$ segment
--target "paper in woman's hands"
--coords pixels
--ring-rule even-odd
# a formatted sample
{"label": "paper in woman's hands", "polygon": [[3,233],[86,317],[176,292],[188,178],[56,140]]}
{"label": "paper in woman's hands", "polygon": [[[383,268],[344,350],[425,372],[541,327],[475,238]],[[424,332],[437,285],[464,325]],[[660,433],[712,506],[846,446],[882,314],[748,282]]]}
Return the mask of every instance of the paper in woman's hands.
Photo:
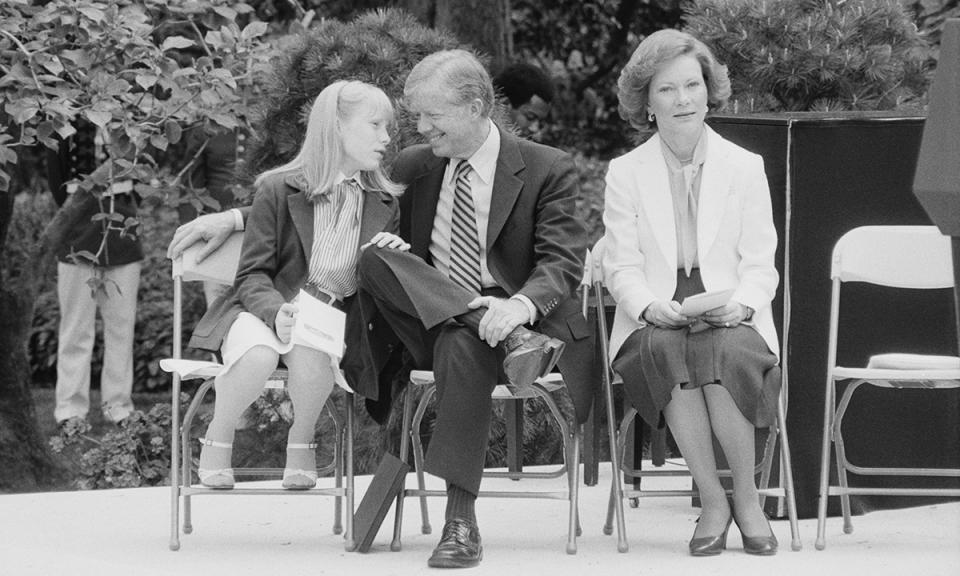
{"label": "paper in woman's hands", "polygon": [[324,303],[301,289],[296,301],[298,310],[291,338],[291,343],[305,346],[320,350],[338,359],[342,358],[345,348],[344,336],[345,332],[345,312]]}
{"label": "paper in woman's hands", "polygon": [[681,305],[680,313],[688,317],[698,317],[708,311],[725,305],[730,299],[734,292],[734,289],[721,290],[706,292],[690,296],[684,299]]}

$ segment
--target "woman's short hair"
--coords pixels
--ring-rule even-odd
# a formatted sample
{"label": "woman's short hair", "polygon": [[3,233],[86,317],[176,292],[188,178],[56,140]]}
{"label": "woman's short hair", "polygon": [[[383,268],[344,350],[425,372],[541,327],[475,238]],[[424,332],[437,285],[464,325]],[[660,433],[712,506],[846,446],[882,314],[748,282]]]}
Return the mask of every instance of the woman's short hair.
{"label": "woman's short hair", "polygon": [[719,63],[709,48],[705,44],[688,33],[673,29],[662,29],[648,36],[640,43],[621,72],[618,81],[619,114],[637,130],[647,130],[655,126],[655,120],[649,120],[647,110],[651,80],[661,65],[683,55],[693,55],[700,64],[707,89],[709,110],[715,110],[725,105],[731,93],[727,67]]}
{"label": "woman's short hair", "polygon": [[489,117],[494,107],[494,90],[492,80],[485,67],[473,53],[462,49],[451,49],[432,53],[421,60],[409,73],[404,86],[404,97],[408,99],[416,92],[425,86],[446,88],[452,96],[453,103],[463,105],[477,99],[481,102],[483,115]]}
{"label": "woman's short hair", "polygon": [[[284,165],[265,171],[256,178],[256,185],[268,176],[279,173],[298,172],[304,177],[309,188],[307,194],[310,199],[324,192],[336,183],[339,168],[343,161],[342,132],[341,123],[372,105],[372,112],[393,120],[394,110],[391,100],[380,88],[364,82],[353,80],[340,80],[332,83],[322,90],[311,106],[303,143],[296,157]],[[382,191],[396,196],[404,188],[390,181],[381,165],[370,171],[362,171],[359,176],[364,189]]]}

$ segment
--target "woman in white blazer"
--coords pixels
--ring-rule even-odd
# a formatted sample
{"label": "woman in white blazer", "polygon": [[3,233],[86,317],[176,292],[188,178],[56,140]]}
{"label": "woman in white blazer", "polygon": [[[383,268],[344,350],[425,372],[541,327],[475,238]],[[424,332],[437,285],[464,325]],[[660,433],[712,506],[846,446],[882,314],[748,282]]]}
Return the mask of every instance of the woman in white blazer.
{"label": "woman in white blazer", "polygon": [[[703,122],[708,110],[724,105],[730,93],[728,74],[702,42],[677,30],[661,30],[647,37],[638,47],[618,78],[620,113],[635,129],[657,131],[645,143],[610,162],[606,179],[604,219],[607,241],[603,262],[607,285],[617,304],[611,344],[613,367],[624,380],[626,396],[649,425],[659,427],[668,424],[701,494],[702,512],[688,549],[695,556],[716,555],[724,549],[730,521],[738,523],[747,553],[766,555],[777,553],[777,541],[761,509],[754,477],[755,427],[768,427],[774,419],[779,392],[778,343],[770,307],[780,278],[774,264],[777,239],[762,158],[720,137]],[[685,297],[702,292],[729,291],[729,299],[704,313],[683,315],[680,304]],[[718,478],[712,435],[718,439],[733,475],[733,497],[730,503]]]}

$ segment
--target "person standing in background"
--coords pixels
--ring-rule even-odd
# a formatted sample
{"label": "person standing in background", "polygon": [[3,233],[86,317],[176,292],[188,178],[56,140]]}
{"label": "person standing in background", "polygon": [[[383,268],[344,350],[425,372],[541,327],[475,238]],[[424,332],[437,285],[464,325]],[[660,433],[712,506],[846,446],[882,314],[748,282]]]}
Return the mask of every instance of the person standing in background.
{"label": "person standing in background", "polygon": [[[120,214],[125,220],[137,216],[137,205],[131,181],[114,182],[110,190],[98,190],[99,202],[88,202],[72,228],[64,236],[65,240],[57,249],[57,289],[60,314],[58,337],[55,419],[61,428],[71,419],[86,419],[89,409],[92,355],[96,328],[96,313],[99,308],[103,320],[104,352],[100,383],[103,416],[109,422],[120,423],[134,410],[131,397],[133,381],[133,342],[143,249],[134,229],[130,229],[108,218],[93,220],[99,213]],[[77,177],[93,173],[104,161],[103,143],[96,127],[86,122],[77,125],[77,132],[62,143],[57,151],[47,150],[48,182],[56,203],[61,207],[78,188]]]}

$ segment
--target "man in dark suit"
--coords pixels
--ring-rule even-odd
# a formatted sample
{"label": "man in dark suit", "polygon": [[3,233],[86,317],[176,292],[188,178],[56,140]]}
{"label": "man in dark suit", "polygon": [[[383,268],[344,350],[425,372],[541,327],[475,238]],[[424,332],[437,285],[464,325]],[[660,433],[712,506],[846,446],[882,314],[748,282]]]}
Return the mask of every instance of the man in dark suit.
{"label": "man in dark suit", "polygon": [[[426,457],[425,470],[447,481],[446,520],[441,540],[428,562],[432,567],[466,567],[476,565],[483,555],[474,507],[482,476],[490,426],[492,389],[506,377],[520,387],[550,368],[557,357],[550,345],[556,339],[568,345],[558,362],[582,415],[589,406],[588,372],[593,360],[592,338],[574,295],[582,275],[586,232],[575,214],[577,177],[571,157],[561,151],[521,139],[500,130],[490,118],[494,97],[492,81],[481,63],[469,51],[453,50],[431,54],[413,68],[405,84],[405,103],[428,143],[403,150],[394,166],[393,178],[408,186],[401,200],[401,235],[412,244],[409,253],[371,248],[360,257],[360,286],[373,300],[420,366],[433,366],[438,390],[437,420]],[[511,362],[518,352],[544,362],[518,369]]]}

